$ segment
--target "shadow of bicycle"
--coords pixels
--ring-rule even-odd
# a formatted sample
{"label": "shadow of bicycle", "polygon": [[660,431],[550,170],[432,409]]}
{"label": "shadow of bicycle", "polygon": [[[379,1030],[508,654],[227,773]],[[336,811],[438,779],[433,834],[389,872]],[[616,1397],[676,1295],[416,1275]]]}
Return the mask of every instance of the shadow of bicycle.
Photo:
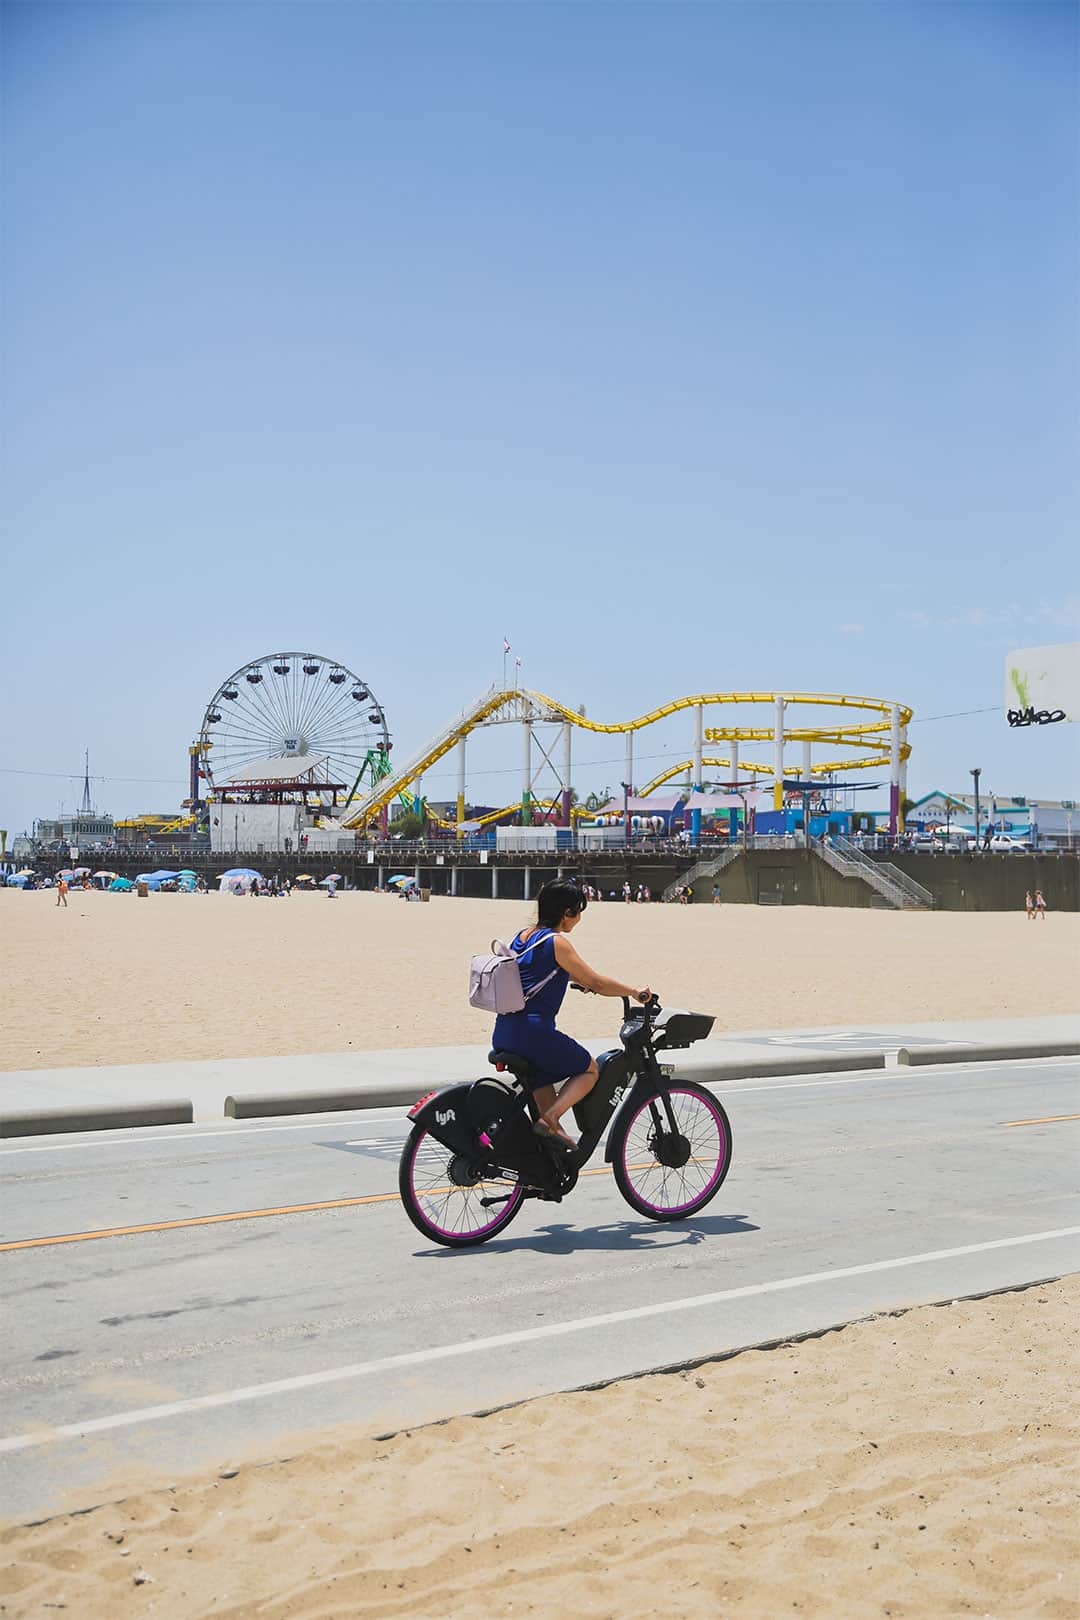
{"label": "shadow of bicycle", "polygon": [[549,1222],[531,1232],[511,1237],[493,1239],[474,1248],[454,1249],[435,1247],[414,1251],[417,1257],[448,1259],[510,1253],[523,1250],[544,1254],[564,1254],[584,1252],[654,1252],[700,1244],[712,1238],[758,1231],[759,1227],[744,1216],[712,1214],[699,1216],[677,1224],[659,1223],[646,1220],[624,1220],[587,1227],[579,1227],[569,1222]]}

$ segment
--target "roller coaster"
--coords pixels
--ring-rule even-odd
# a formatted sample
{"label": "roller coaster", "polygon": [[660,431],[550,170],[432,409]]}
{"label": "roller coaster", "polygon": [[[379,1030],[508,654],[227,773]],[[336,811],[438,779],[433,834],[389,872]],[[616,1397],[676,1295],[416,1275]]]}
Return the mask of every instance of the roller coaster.
{"label": "roller coaster", "polygon": [[[676,698],[628,721],[599,722],[539,691],[494,685],[465,707],[407,762],[391,768],[387,759],[369,773],[366,795],[356,798],[344,825],[359,831],[386,814],[395,798],[414,808],[422,802],[416,792],[410,799],[405,792],[451,750],[457,748],[458,782],[456,823],[432,817],[445,827],[461,830],[465,822],[466,740],[477,729],[498,724],[519,724],[523,734],[521,819],[529,825],[538,811],[557,814],[566,827],[582,812],[571,803],[572,734],[575,729],[625,737],[625,783],[634,781],[634,737],[640,730],[690,710],[693,731],[690,755],[652,778],[639,792],[642,796],[679,777],[701,790],[706,769],[723,769],[734,784],[742,773],[772,779],[774,809],[783,808],[786,746],[800,746],[800,772],[803,783],[861,769],[889,770],[891,831],[900,830],[910,747],[906,734],[913,710],[897,700],[824,693],[739,691],[704,693]],[[705,726],[705,709],[732,705],[768,707],[771,724]],[[562,791],[555,800],[539,800],[534,793],[536,779],[546,767],[556,775]],[[799,706],[830,711],[825,719],[802,725],[785,725],[785,714]],[[554,725],[561,731],[561,761],[555,762],[535,728]],[[771,759],[742,758],[741,744],[771,744]],[[517,801],[482,818],[492,822],[517,809]],[[705,753],[705,745],[725,745],[722,753]]]}

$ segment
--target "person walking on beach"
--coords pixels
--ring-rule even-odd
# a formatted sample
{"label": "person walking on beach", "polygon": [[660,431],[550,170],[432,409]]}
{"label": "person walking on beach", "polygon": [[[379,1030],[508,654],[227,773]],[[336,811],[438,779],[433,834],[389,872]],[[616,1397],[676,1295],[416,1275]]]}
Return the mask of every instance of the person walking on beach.
{"label": "person walking on beach", "polygon": [[1041,890],[1037,888],[1034,897],[1035,914],[1043,920],[1046,918],[1047,908],[1046,902]]}
{"label": "person walking on beach", "polygon": [[714,883],[712,887],[712,904],[717,906],[720,902],[720,889],[718,884]]}
{"label": "person walking on beach", "polygon": [[625,996],[645,1004],[651,993],[648,987],[631,987],[592,968],[581,958],[570,938],[589,904],[582,890],[572,882],[556,881],[545,884],[537,897],[537,921],[519,932],[509,946],[517,955],[523,993],[528,997],[526,1010],[498,1015],[492,1034],[492,1047],[528,1057],[533,1069],[528,1079],[540,1116],[534,1129],[567,1145],[574,1145],[560,1124],[561,1118],[593,1088],[598,1077],[598,1065],[586,1049],[555,1026],[570,979],[593,993],[611,997]]}
{"label": "person walking on beach", "polygon": [[1028,919],[1033,920],[1036,916],[1034,899],[1032,890],[1028,889],[1026,893],[1025,901],[1026,913]]}
{"label": "person walking on beach", "polygon": [[58,878],[57,891],[57,897],[56,906],[62,905],[66,908],[68,904],[67,896],[68,892],[68,881],[62,876]]}

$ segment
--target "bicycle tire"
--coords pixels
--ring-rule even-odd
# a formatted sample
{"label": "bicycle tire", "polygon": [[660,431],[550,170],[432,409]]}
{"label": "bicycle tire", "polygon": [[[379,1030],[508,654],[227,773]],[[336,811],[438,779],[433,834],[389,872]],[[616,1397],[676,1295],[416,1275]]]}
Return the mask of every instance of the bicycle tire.
{"label": "bicycle tire", "polygon": [[[445,1174],[428,1177],[430,1184],[417,1186],[417,1161],[425,1140],[433,1146],[432,1158],[448,1164],[454,1155],[421,1126],[415,1125],[406,1141],[399,1165],[399,1194],[404,1210],[414,1227],[430,1240],[447,1247],[461,1248],[479,1245],[505,1229],[518,1213],[524,1201],[524,1185],[519,1181],[513,1183],[508,1201],[487,1221],[471,1227],[464,1224],[466,1216],[479,1212],[479,1203],[471,1198],[477,1186],[507,1187],[506,1179],[500,1179],[470,1187],[457,1187],[447,1183]],[[455,1211],[461,1223],[455,1225]]]}
{"label": "bicycle tire", "polygon": [[[675,1081],[666,1088],[678,1119],[680,1099],[694,1103],[704,1110],[715,1134],[715,1157],[709,1159],[709,1168],[697,1190],[673,1203],[649,1196],[635,1185],[643,1170],[654,1178],[650,1190],[666,1196],[669,1182],[681,1172],[665,1166],[654,1157],[652,1164],[634,1163],[640,1152],[651,1152],[648,1143],[649,1127],[641,1125],[646,1112],[653,1126],[652,1105],[658,1105],[659,1093],[655,1092],[630,1113],[622,1114],[617,1123],[612,1155],[614,1177],[621,1195],[636,1212],[656,1221],[670,1221],[684,1219],[698,1212],[708,1204],[722,1185],[730,1169],[733,1142],[730,1121],[720,1101],[704,1087],[688,1081]],[[712,1153],[707,1130],[696,1141],[688,1139],[692,1150],[695,1145]],[[691,1124],[684,1105],[679,1124]],[[684,1192],[689,1190],[684,1176],[680,1184]],[[692,1153],[691,1162],[697,1164],[702,1161]]]}

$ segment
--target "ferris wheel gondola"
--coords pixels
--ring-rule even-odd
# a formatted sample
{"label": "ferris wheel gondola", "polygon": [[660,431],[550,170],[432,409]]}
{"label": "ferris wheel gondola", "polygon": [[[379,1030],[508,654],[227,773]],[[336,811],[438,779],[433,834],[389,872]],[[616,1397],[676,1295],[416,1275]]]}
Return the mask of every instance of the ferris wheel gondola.
{"label": "ferris wheel gondola", "polygon": [[311,652],[268,654],[241,667],[217,688],[204,711],[197,742],[198,766],[208,794],[219,791],[261,761],[297,760],[318,761],[318,779],[352,788],[371,758],[389,755],[391,744],[384,711],[367,682],[339,662]]}

